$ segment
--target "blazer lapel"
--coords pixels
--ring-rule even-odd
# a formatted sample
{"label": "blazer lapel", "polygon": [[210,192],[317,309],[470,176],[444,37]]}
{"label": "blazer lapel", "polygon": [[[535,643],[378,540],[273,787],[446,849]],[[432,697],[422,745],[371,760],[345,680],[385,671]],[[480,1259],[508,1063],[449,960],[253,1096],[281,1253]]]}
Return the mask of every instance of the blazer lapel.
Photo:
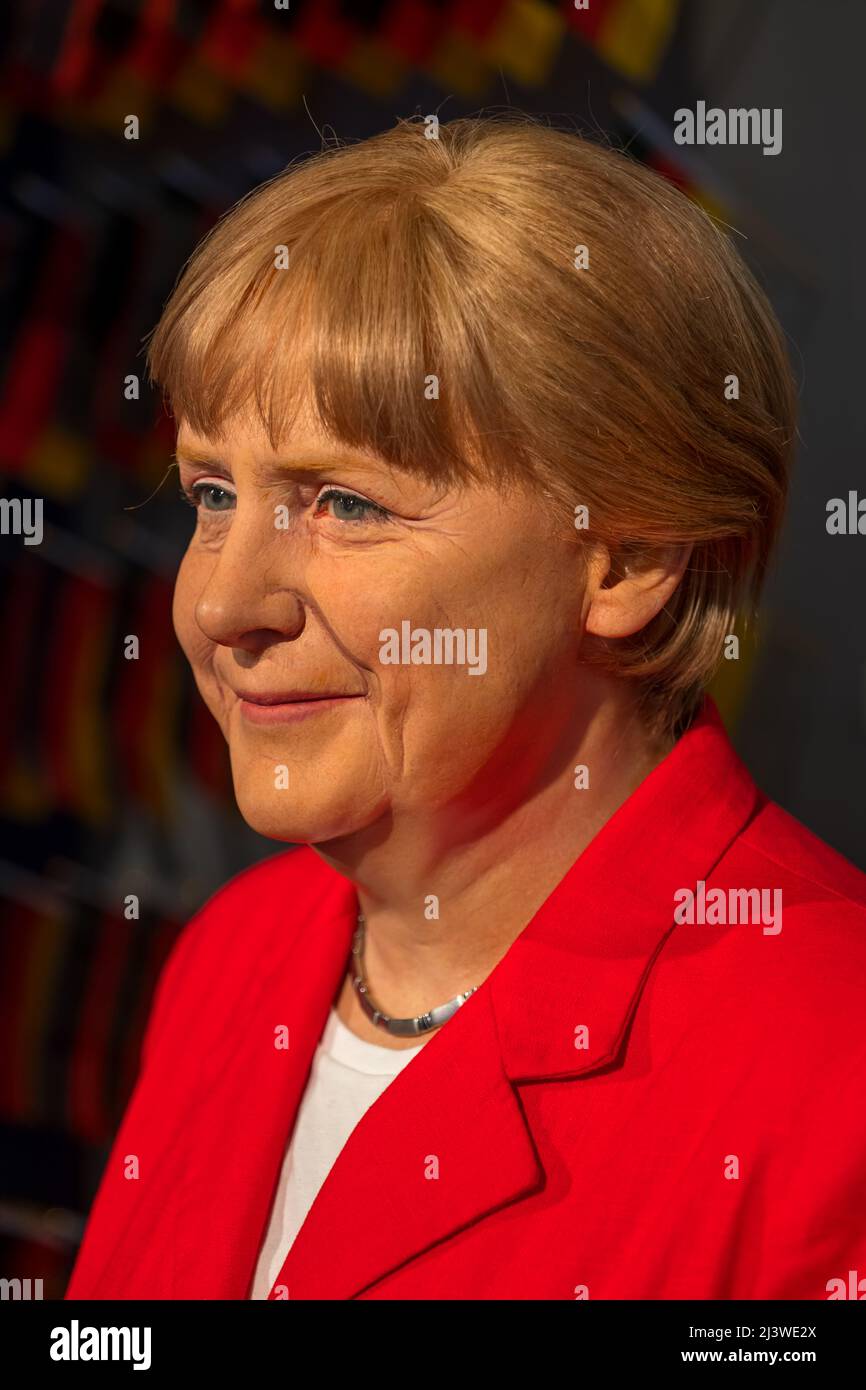
{"label": "blazer lapel", "polygon": [[[520,1103],[517,1083],[583,1076],[615,1063],[643,986],[673,926],[674,891],[704,879],[759,805],[760,794],[730,745],[714,705],[708,700],[698,721],[596,836],[477,991],[394,1079],[352,1132],[312,1205],[269,1295],[273,1299],[342,1299],[356,1296],[405,1262],[486,1215],[543,1187],[546,1177]],[[311,1031],[301,1062],[307,1061],[326,1021],[322,989],[309,1012]],[[341,938],[348,944],[354,924],[354,893],[346,887]],[[297,1069],[287,1087],[294,1112],[300,1097]]]}
{"label": "blazer lapel", "polygon": [[482,1216],[542,1186],[544,1177],[515,1092],[502,1070],[489,991],[482,985],[440,1032],[436,1034],[388,1086],[353,1131],[319,1193],[271,1290],[270,1298],[337,1299],[350,1298],[386,1272]]}
{"label": "blazer lapel", "polygon": [[[253,970],[240,981],[227,981],[227,1007],[213,1014],[243,1019],[242,1027],[227,1021],[218,1035],[195,1038],[201,1057],[194,1104],[187,1115],[186,1128],[196,1138],[186,1151],[172,1216],[174,1227],[172,1297],[179,1298],[247,1299],[283,1159],[328,1011],[347,967],[355,916],[353,886],[328,869],[307,885],[307,900],[293,903],[298,929],[290,933],[275,929],[262,945]],[[288,1047],[275,1046],[276,1029],[288,1029]],[[281,919],[285,908],[278,900],[274,910]]]}

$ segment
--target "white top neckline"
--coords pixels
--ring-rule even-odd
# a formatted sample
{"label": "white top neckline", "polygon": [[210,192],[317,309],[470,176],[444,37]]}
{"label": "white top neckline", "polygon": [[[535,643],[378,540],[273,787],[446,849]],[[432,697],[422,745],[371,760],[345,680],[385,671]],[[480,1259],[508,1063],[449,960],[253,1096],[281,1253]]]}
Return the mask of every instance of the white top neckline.
{"label": "white top neckline", "polygon": [[321,1050],[333,1061],[355,1071],[370,1075],[396,1075],[425,1045],[426,1040],[410,1048],[400,1049],[391,1048],[369,1042],[357,1036],[346,1026],[332,1007],[322,1034],[320,1044]]}

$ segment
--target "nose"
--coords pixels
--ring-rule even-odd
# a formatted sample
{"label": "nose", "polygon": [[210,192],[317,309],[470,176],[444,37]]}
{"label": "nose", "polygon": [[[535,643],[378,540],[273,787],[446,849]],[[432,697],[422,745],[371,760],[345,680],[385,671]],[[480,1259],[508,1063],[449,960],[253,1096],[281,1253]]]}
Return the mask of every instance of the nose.
{"label": "nose", "polygon": [[288,571],[290,542],[284,534],[266,536],[252,517],[244,522],[237,516],[228,535],[215,555],[213,565],[195,603],[195,619],[202,633],[213,643],[257,654],[276,641],[295,639],[304,629],[305,607]]}

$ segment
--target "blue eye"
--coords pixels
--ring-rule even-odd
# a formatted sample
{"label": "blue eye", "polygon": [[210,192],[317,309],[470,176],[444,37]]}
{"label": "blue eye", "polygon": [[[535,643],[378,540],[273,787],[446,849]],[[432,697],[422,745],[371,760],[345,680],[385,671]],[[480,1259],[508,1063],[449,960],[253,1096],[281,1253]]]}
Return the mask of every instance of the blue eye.
{"label": "blue eye", "polygon": [[333,503],[334,507],[330,514],[336,520],[352,523],[371,521],[380,522],[388,519],[391,514],[384,508],[379,505],[352,493],[335,488],[327,488],[316,500],[317,509]]}
{"label": "blue eye", "polygon": [[194,508],[209,512],[224,511],[230,510],[233,506],[235,501],[235,495],[216,484],[206,482],[194,484],[183,494]]}

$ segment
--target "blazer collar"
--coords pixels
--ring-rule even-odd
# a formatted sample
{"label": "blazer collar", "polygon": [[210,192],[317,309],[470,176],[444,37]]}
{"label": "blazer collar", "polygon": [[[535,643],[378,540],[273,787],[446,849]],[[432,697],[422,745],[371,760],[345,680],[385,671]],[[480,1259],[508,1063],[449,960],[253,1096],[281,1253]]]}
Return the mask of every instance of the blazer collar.
{"label": "blazer collar", "polygon": [[[763,800],[751,777],[734,752],[714,703],[707,696],[699,718],[605,825],[565,875],[489,978],[505,1070],[512,1080],[565,1077],[600,1067],[615,1057],[649,969],[673,927],[674,892],[706,878]],[[576,1050],[574,1028],[586,1025],[586,1047]]]}
{"label": "blazer collar", "polygon": [[[731,746],[713,702],[707,699],[700,717],[591,842],[478,990],[397,1076],[356,1126],[321,1188],[274,1284],[271,1298],[350,1298],[426,1249],[497,1208],[539,1189],[546,1178],[514,1083],[583,1076],[615,1060],[646,979],[673,925],[674,891],[706,878],[760,804],[760,794]],[[316,934],[333,942],[333,970],[314,1012],[322,1026],[345,960],[356,908],[354,889],[344,881],[326,893],[333,928]],[[577,1028],[587,1045],[576,1046]]]}

